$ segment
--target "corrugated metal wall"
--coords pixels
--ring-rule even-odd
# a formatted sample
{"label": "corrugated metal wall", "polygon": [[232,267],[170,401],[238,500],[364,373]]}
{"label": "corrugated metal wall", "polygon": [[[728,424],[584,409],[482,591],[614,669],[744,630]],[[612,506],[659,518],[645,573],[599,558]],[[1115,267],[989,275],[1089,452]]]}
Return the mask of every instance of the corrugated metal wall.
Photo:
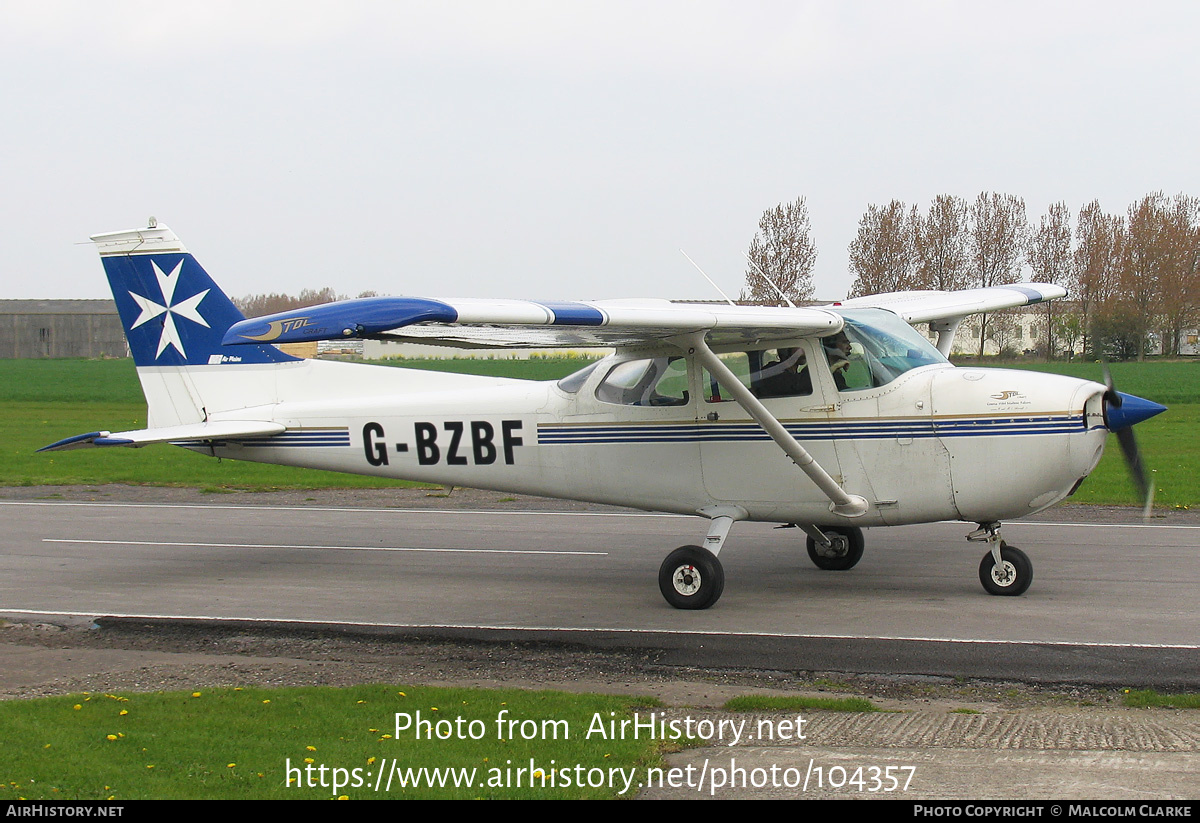
{"label": "corrugated metal wall", "polygon": [[0,300],[0,358],[13,359],[81,357],[88,358],[128,356],[128,348],[113,300]]}

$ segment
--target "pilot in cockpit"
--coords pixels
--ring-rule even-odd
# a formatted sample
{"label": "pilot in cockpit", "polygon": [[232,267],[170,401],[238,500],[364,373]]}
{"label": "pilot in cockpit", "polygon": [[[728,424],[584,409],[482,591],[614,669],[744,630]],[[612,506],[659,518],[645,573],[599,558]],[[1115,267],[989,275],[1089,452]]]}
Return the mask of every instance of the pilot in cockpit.
{"label": "pilot in cockpit", "polygon": [[845,373],[850,364],[850,358],[852,349],[851,343],[844,331],[823,339],[823,346],[838,390],[845,390],[847,386]]}

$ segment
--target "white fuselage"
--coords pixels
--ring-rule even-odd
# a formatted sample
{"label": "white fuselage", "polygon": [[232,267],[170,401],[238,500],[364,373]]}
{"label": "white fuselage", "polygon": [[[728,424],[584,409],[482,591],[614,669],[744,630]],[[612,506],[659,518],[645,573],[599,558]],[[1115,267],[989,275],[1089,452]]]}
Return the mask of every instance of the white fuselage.
{"label": "white fuselage", "polygon": [[[687,391],[675,405],[627,405],[600,398],[596,389],[615,364],[646,355],[633,350],[603,361],[586,380],[565,390],[555,383],[459,376],[406,369],[310,361],[274,366],[215,366],[190,369],[187,388],[159,386],[153,369],[140,369],[146,392],[188,391],[202,397],[213,419],[262,419],[286,425],[283,435],[196,449],[215,456],[686,513],[721,504],[740,506],[755,520],[832,525],[848,522],[736,402],[709,397],[702,369],[686,357]],[[938,364],[917,368],[878,388],[840,393],[827,370],[813,370],[813,394],[762,401],[800,443],[850,494],[862,495],[871,506],[853,525],[890,525],[951,519],[986,522],[1015,518],[1046,508],[1067,496],[1098,462],[1105,440],[1099,384],[1059,376]]]}

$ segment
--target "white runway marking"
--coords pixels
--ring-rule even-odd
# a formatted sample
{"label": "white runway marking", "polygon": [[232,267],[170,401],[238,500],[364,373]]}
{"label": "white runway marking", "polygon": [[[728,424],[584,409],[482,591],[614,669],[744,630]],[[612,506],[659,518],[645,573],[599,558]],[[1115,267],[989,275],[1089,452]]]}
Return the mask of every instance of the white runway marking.
{"label": "white runway marking", "polygon": [[279,544],[259,544],[159,541],[105,540],[44,538],[41,542],[74,544],[180,547],[259,549],[295,549],[347,551],[402,552],[427,553],[465,553],[488,554],[599,556],[607,556],[608,552],[553,550],[524,550],[445,548],[303,545]]}

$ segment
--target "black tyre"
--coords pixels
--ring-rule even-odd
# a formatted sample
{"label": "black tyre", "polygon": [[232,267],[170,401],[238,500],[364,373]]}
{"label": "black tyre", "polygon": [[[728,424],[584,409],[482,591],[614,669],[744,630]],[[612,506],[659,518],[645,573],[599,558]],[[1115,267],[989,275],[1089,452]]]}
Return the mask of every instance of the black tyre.
{"label": "black tyre", "polygon": [[979,577],[984,588],[989,594],[1004,596],[1019,596],[1029,588],[1033,578],[1032,564],[1026,554],[1018,548],[1010,546],[1002,542],[1001,547],[1002,564],[997,566],[990,550],[982,559],[979,569]]}
{"label": "black tyre", "polygon": [[724,585],[724,573],[718,558],[708,551],[698,546],[684,546],[670,553],[660,567],[659,576],[660,591],[669,604],[678,609],[706,609],[715,604],[722,594]]}
{"label": "black tyre", "polygon": [[813,563],[821,570],[847,570],[853,568],[862,558],[865,542],[861,529],[854,527],[821,528],[834,544],[833,549],[824,552],[810,535],[806,542],[808,555]]}

